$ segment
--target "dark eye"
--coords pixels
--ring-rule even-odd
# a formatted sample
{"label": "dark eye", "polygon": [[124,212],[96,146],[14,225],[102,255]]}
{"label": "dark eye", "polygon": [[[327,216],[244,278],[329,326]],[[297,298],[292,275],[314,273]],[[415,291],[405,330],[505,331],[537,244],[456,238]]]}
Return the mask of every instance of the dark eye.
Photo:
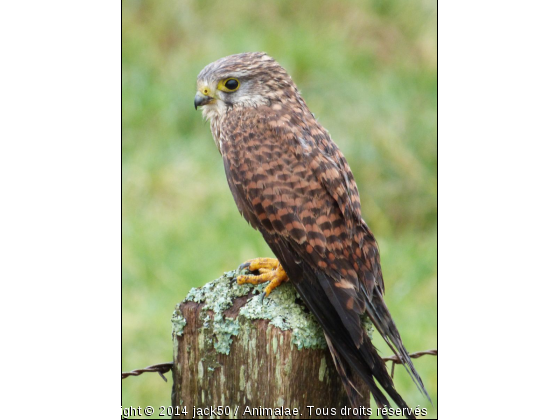
{"label": "dark eye", "polygon": [[232,91],[236,90],[239,86],[239,82],[235,79],[229,79],[225,81],[224,85],[228,90]]}

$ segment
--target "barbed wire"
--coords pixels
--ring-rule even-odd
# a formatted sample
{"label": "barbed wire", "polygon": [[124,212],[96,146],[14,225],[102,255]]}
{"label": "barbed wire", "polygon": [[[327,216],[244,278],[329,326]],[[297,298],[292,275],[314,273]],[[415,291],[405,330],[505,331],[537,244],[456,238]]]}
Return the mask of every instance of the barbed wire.
{"label": "barbed wire", "polygon": [[165,382],[167,382],[166,377],[162,374],[169,372],[172,368],[174,364],[175,363],[171,362],[166,363],[156,364],[155,365],[149,366],[143,369],[138,369],[128,372],[122,372],[122,380],[130,376],[138,376],[143,373],[148,372],[157,372],[162,377]]}
{"label": "barbed wire", "polygon": [[[162,374],[169,372],[173,368],[174,362],[169,362],[167,363],[162,363],[149,366],[143,369],[138,369],[128,372],[122,372],[122,380],[130,376],[138,376],[143,373],[148,372],[157,372],[162,377],[165,382],[167,382],[166,377]],[[394,368],[396,364],[402,364],[402,363],[399,357],[394,355],[394,356],[387,357],[383,358],[384,363],[392,362],[391,377],[395,376],[394,375]],[[437,349],[433,349],[409,354],[409,357],[412,359],[421,357],[425,355],[432,355],[437,356]]]}
{"label": "barbed wire", "polygon": [[[395,377],[394,376],[394,369],[396,364],[402,364],[402,362],[398,356],[394,355],[389,357],[383,358],[383,359],[385,363],[390,362],[392,362],[391,371],[391,378]],[[432,355],[437,356],[437,349],[432,349],[430,350],[423,351],[412,353],[410,353],[409,356],[411,359],[418,358],[425,355]]]}

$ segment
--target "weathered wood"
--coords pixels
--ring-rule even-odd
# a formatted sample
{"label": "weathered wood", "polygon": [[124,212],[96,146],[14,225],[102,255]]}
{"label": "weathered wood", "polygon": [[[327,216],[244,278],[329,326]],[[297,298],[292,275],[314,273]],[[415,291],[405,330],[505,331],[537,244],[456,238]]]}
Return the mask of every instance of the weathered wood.
{"label": "weathered wood", "polygon": [[[254,289],[249,285],[239,286],[231,280],[239,273],[229,272],[219,279],[189,293],[186,300],[178,305],[174,317],[174,358],[172,406],[185,407],[186,412],[173,418],[334,418],[355,418],[342,413],[350,409],[348,400],[329,353],[320,328],[299,299],[293,287],[288,282],[277,289],[260,304],[258,295],[263,286]],[[370,408],[369,390],[361,383],[359,389],[363,397],[362,406]],[[225,412],[215,411],[220,405]],[[193,411],[194,407],[207,412]]]}

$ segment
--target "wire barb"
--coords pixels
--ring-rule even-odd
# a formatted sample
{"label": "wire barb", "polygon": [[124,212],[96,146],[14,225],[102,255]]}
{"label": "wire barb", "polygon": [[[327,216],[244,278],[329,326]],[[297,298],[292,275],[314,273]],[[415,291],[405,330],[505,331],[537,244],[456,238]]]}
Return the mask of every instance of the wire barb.
{"label": "wire barb", "polygon": [[149,366],[143,369],[138,369],[128,372],[122,372],[122,380],[130,376],[138,376],[143,373],[148,372],[158,372],[164,381],[167,382],[166,377],[162,374],[169,372],[173,366],[173,362],[167,362],[169,363],[154,364],[156,365]]}
{"label": "wire barb", "polygon": [[[391,369],[391,378],[394,378],[394,369],[396,364],[402,364],[401,360],[398,356],[394,355],[389,357],[383,358],[383,359],[385,363],[390,362],[388,361],[392,362]],[[432,355],[437,356],[437,349],[431,349],[433,350],[428,350],[414,353],[410,353],[409,356],[411,359],[418,358],[425,355]]]}
{"label": "wire barb", "polygon": [[[422,351],[414,353],[409,353],[409,356],[411,359],[418,358],[425,355],[432,355],[437,356],[437,349],[434,349],[430,350]],[[391,361],[394,363],[398,364],[402,364],[402,363],[399,357],[395,355],[388,357],[382,359],[386,362]]]}

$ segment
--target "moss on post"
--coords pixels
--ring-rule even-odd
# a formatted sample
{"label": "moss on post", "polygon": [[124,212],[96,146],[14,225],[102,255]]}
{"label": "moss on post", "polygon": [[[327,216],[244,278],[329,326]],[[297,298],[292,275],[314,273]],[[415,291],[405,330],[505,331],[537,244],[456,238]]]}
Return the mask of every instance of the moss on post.
{"label": "moss on post", "polygon": [[[234,279],[239,273],[231,270],[220,278],[190,292],[184,301],[177,305],[173,318],[174,363],[172,405],[185,407],[183,413],[178,412],[175,418],[338,418],[349,403],[327,348],[321,328],[306,308],[289,282],[276,289],[261,304],[259,296],[264,286],[237,285]],[[369,407],[369,390],[361,384],[359,390],[363,396],[362,406]]]}

